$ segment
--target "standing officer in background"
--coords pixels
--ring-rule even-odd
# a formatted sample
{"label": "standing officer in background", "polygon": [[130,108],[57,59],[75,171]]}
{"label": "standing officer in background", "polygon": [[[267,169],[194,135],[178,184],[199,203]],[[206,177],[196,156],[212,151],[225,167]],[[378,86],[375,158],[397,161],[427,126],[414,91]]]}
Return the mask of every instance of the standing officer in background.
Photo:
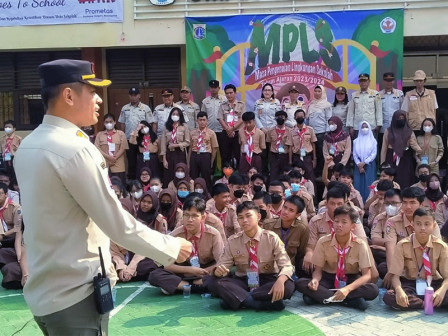
{"label": "standing officer in background", "polygon": [[131,134],[137,127],[142,120],[146,120],[149,124],[153,122],[153,116],[150,108],[139,100],[141,99],[139,88],[134,87],[129,90],[129,95],[130,103],[123,106],[118,121],[120,124],[120,129],[125,132],[129,148],[127,151],[128,169],[128,178],[134,180],[136,179],[136,166],[137,156],[139,152],[138,145],[134,145],[129,142]]}
{"label": "standing officer in background", "polygon": [[225,97],[219,94],[220,86],[219,81],[215,80],[211,80],[209,83],[210,96],[206,97],[202,102],[201,111],[206,112],[208,117],[208,123],[207,127],[216,133],[218,141],[218,143],[222,143],[222,137],[223,129],[221,125],[218,120],[218,112],[220,107],[223,102],[228,101]]}
{"label": "standing officer in background", "polygon": [[181,101],[175,103],[181,107],[182,107],[185,121],[187,124],[190,131],[194,130],[197,126],[196,119],[197,119],[197,115],[200,110],[200,108],[198,104],[191,100],[191,89],[185,85],[180,91]]}
{"label": "standing officer in background", "polygon": [[[138,222],[122,208],[108,180],[106,164],[103,157],[80,127],[97,123],[99,105],[102,101],[95,91],[95,87],[103,88],[110,85],[111,81],[95,78],[91,62],[75,60],[57,60],[40,65],[39,70],[42,88],[42,99],[47,111],[42,124],[25,139],[16,154],[14,162],[21,191],[24,221],[26,225],[25,240],[29,270],[29,277],[24,290],[25,298],[39,327],[45,335],[107,335],[108,323],[108,313],[100,315],[95,305],[92,280],[100,271],[98,247],[101,247],[108,276],[114,284],[117,278],[112,266],[109,248],[109,237],[118,244],[139,254],[149,257],[165,265],[185,261],[191,252],[191,244],[183,239],[168,237],[150,229]],[[43,189],[47,194],[42,197]]]}
{"label": "standing officer in background", "polygon": [[169,89],[163,89],[161,93],[162,97],[163,103],[155,107],[154,115],[153,120],[153,129],[157,136],[161,137],[162,133],[165,128],[165,124],[171,111],[175,107],[180,107],[177,105],[173,104],[174,100],[174,95],[173,90]]}

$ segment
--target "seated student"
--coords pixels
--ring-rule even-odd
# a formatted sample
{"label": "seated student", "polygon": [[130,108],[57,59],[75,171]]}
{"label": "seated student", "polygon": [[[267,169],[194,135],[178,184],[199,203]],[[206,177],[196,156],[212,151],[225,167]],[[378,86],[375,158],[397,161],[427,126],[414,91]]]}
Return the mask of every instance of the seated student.
{"label": "seated student", "polygon": [[307,223],[303,223],[301,219],[301,213],[304,211],[305,207],[303,199],[298,196],[289,196],[284,202],[280,218],[265,220],[263,224],[263,228],[274,232],[280,237],[290,258],[293,265],[297,263],[301,266],[305,254],[309,236],[309,233]]}
{"label": "seated student", "polygon": [[379,179],[373,182],[369,188],[370,189],[370,193],[365,204],[365,210],[367,211],[371,203],[375,201],[376,199],[375,194],[376,196],[377,191],[376,187],[379,182],[380,181],[385,180],[389,180],[393,183],[394,187],[392,188],[396,189],[400,189],[400,185],[396,182],[394,180],[396,173],[396,172],[395,168],[393,168],[388,164],[383,164],[380,169],[381,169]]}
{"label": "seated student", "polygon": [[427,209],[419,208],[413,214],[413,221],[414,233],[400,241],[397,245],[389,271],[392,276],[391,282],[393,290],[390,290],[385,294],[383,299],[386,304],[392,307],[404,310],[411,309],[422,309],[424,305],[424,295],[425,289],[428,285],[428,277],[432,277],[432,281],[429,285],[434,288],[433,303],[435,307],[448,307],[448,246],[438,237],[432,234],[433,230],[438,227],[431,211]]}
{"label": "seated student", "polygon": [[168,187],[170,189],[176,192],[177,192],[177,186],[180,180],[185,180],[189,183],[188,186],[187,190],[191,192],[195,191],[194,190],[194,180],[189,176],[189,172],[188,167],[185,163],[181,162],[175,165],[175,176],[173,180],[169,182]]}
{"label": "seated student", "polygon": [[241,175],[238,173],[234,173],[229,177],[228,182],[228,186],[230,194],[230,203],[236,207],[243,202],[251,199],[247,192],[249,183],[247,175]]}
{"label": "seated student", "polygon": [[114,190],[116,195],[117,195],[118,199],[127,198],[128,196],[128,194],[120,178],[116,176],[112,176],[110,179],[111,185]]}
{"label": "seated student", "polygon": [[379,214],[384,211],[384,205],[383,207],[384,200],[384,196],[387,190],[392,189],[393,189],[393,182],[392,182],[388,180],[383,180],[378,183],[376,189],[377,187],[376,200],[372,202],[368,210],[368,221],[367,221],[369,230],[372,226],[372,224],[375,217]]}
{"label": "seated student", "polygon": [[281,167],[281,169],[280,174],[283,175],[287,175],[291,172],[292,168],[292,166],[288,164],[289,165],[285,165]]}
{"label": "seated student", "polygon": [[[110,250],[112,261],[120,281],[124,282],[133,281],[146,281],[150,273],[158,267],[152,259],[134,253],[111,241],[110,244]],[[129,199],[123,198],[120,201],[124,209],[134,216],[134,212],[132,203]]]}
{"label": "seated student", "polygon": [[[295,183],[293,189],[293,183],[290,183],[291,179],[290,174],[297,177],[298,171],[292,171],[287,175],[282,175],[278,178],[285,184],[286,191],[285,189],[285,199],[292,195],[298,196],[304,201],[305,205],[305,209],[306,211],[302,213],[303,222],[308,224],[308,220],[312,218],[316,213],[313,197],[304,187],[300,187],[301,184]],[[284,180],[287,180],[287,184],[286,184]],[[297,179],[294,181],[297,182]],[[289,189],[286,187],[289,186]]]}
{"label": "seated student", "polygon": [[181,221],[182,217],[182,210],[178,206],[177,194],[172,190],[167,188],[160,191],[159,196],[160,208],[160,212],[162,216],[166,219],[168,232],[173,231],[177,224],[177,223]]}
{"label": "seated student", "polygon": [[131,180],[128,184],[128,189],[130,196],[130,198],[133,204],[134,209],[134,213],[136,213],[139,204],[142,196],[143,196],[143,187],[141,183],[137,180]]}
{"label": "seated student", "polygon": [[353,171],[349,169],[346,168],[340,172],[339,177],[339,181],[340,181],[348,186],[349,186],[351,192],[350,195],[349,200],[353,202],[356,206],[362,209],[364,208],[364,203],[361,195],[360,192],[353,187]]}
{"label": "seated student", "polygon": [[20,197],[19,192],[18,192],[13,189],[12,188],[14,183],[11,183],[11,177],[9,173],[5,170],[4,169],[0,169],[0,183],[2,183],[6,184],[8,188],[8,192],[7,196],[14,202],[17,204],[20,204]]}
{"label": "seated student", "polygon": [[425,191],[425,199],[422,205],[425,208],[427,208],[435,212],[439,203],[444,205],[448,198],[441,190],[441,183],[440,178],[437,174],[433,173],[429,175],[429,179],[427,183],[427,187]]}
{"label": "seated student", "polygon": [[293,193],[298,191],[299,188],[304,188],[314,199],[315,195],[315,191],[314,184],[309,180],[305,179],[303,175],[304,169],[302,166],[304,163],[300,161],[296,164],[297,169],[293,169],[288,175],[290,178],[291,185],[292,191]]}
{"label": "seated student", "polygon": [[20,231],[22,223],[21,206],[13,201],[7,197],[8,192],[8,188],[6,184],[0,182],[0,217],[1,221],[0,226],[0,248],[13,248],[16,242],[15,237],[16,233]]}
{"label": "seated student", "polygon": [[143,192],[150,190],[150,181],[152,173],[150,169],[147,167],[143,167],[139,172],[138,179],[140,183],[141,183],[143,188]]}
{"label": "seated student", "polygon": [[[386,221],[386,233],[385,240],[386,254],[387,270],[389,270],[393,261],[397,243],[401,240],[409,236],[414,232],[413,221],[413,215],[416,210],[421,207],[425,197],[425,193],[421,188],[415,187],[409,187],[401,191],[402,201],[402,205],[400,213]],[[391,274],[387,273],[383,280],[383,286],[386,288],[391,288]],[[438,238],[441,238],[439,228],[437,225],[434,229],[432,234]]]}
{"label": "seated student", "polygon": [[188,180],[184,179],[185,180],[179,180],[176,186],[177,191],[178,207],[182,209],[183,208],[183,204],[186,199],[190,193],[189,186],[190,188],[190,182],[189,184]]}
{"label": "seated student", "polygon": [[263,227],[265,221],[271,220],[272,216],[270,210],[272,206],[272,201],[271,197],[268,192],[259,191],[254,195],[253,200],[253,201],[258,208],[261,215],[261,217],[259,225]]}
{"label": "seated student", "polygon": [[429,183],[430,166],[426,164],[422,164],[417,167],[417,175],[419,180],[420,181],[412,185],[412,187],[418,187],[423,190],[425,191],[427,187],[428,181]]}
{"label": "seated student", "polygon": [[252,196],[261,191],[266,191],[265,182],[264,176],[260,174],[256,173],[251,176],[250,178],[250,190],[249,194]]}
{"label": "seated student", "polygon": [[237,220],[236,211],[234,206],[230,204],[230,195],[229,188],[225,185],[221,183],[213,185],[211,194],[212,198],[207,202],[206,207],[207,212],[211,213],[218,217],[221,221],[223,223],[226,235],[227,238],[236,233],[241,231],[240,227]]}
{"label": "seated student", "polygon": [[223,176],[215,182],[215,184],[220,183],[222,183],[228,186],[228,178],[234,173],[234,169],[231,162],[225,162],[223,165]]}
{"label": "seated student", "polygon": [[[244,231],[230,237],[226,246],[224,252],[211,275],[205,278],[204,283],[212,294],[222,299],[221,306],[225,309],[229,308],[235,310],[244,307],[259,310],[284,310],[283,299],[290,299],[294,291],[294,284],[291,279],[293,272],[293,267],[282,243],[279,237],[273,232],[260,228],[258,224],[261,218],[258,207],[253,202],[247,201],[238,206],[238,221]],[[235,265],[236,267],[235,274],[230,274],[230,269]]]}
{"label": "seated student", "polygon": [[221,236],[216,229],[204,223],[206,215],[205,210],[206,206],[204,200],[199,197],[189,197],[184,203],[182,225],[169,234],[175,237],[179,237],[189,240],[193,245],[193,249],[189,259],[180,265],[176,263],[172,265],[158,268],[149,274],[149,282],[154,286],[160,287],[164,294],[173,294],[177,291],[182,291],[184,285],[192,284],[192,293],[204,293],[202,276],[209,275],[214,268],[216,262],[222,254],[224,246]]}
{"label": "seated student", "polygon": [[282,182],[278,180],[273,180],[269,185],[268,189],[268,193],[270,194],[272,201],[272,205],[270,211],[273,218],[279,218],[282,210],[285,196],[285,190],[286,190],[285,186]]}
{"label": "seated student", "polygon": [[286,174],[282,174],[284,175],[279,175],[277,180],[283,183],[283,184],[285,188],[285,196],[284,198],[291,196],[291,190],[290,179],[288,175]]}
{"label": "seated student", "polygon": [[[357,211],[347,205],[343,205],[334,210],[334,233],[324,236],[317,242],[312,259],[314,267],[312,279],[306,278],[299,279],[296,284],[297,290],[303,294],[303,299],[306,304],[323,303],[331,297],[347,306],[363,310],[367,309],[366,300],[374,300],[378,295],[378,288],[375,284],[371,283],[373,262],[370,257],[367,244],[353,233],[359,219]],[[336,293],[330,289],[337,289]]]}
{"label": "seated student", "polygon": [[159,177],[153,176],[155,177],[151,177],[150,182],[150,190],[152,191],[159,196],[162,189],[162,185],[163,185],[161,178]]}
{"label": "seated student", "polygon": [[212,198],[211,197],[207,187],[207,184],[204,178],[200,177],[199,177],[194,180],[194,192],[198,193],[203,195],[205,201],[207,201]]}
{"label": "seated student", "polygon": [[157,195],[151,191],[146,191],[143,195],[140,201],[139,206],[136,213],[136,218],[138,219],[150,228],[164,234],[168,232],[166,219],[159,212],[159,201]]}
{"label": "seated student", "polygon": [[256,174],[260,174],[260,173],[256,167],[251,167],[248,172],[247,174],[249,178],[249,181],[253,175]]}
{"label": "seated student", "polygon": [[[380,278],[383,279],[387,272],[385,239],[386,233],[386,223],[388,219],[399,214],[402,202],[400,190],[398,189],[389,189],[384,193],[383,211],[374,217],[370,233],[372,243],[371,248],[374,259],[376,263]],[[381,181],[382,183],[387,181]]]}

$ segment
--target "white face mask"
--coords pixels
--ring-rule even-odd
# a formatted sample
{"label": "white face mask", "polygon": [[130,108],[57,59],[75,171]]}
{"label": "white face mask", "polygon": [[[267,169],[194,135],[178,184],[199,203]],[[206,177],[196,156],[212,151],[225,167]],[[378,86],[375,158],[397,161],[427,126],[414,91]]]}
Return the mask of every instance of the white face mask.
{"label": "white face mask", "polygon": [[396,216],[398,214],[399,210],[397,206],[391,205],[387,205],[385,211],[386,209],[386,213],[389,217]]}
{"label": "white face mask", "polygon": [[13,132],[13,128],[7,127],[5,127],[4,130],[6,134],[11,134]]}
{"label": "white face mask", "polygon": [[149,132],[149,128],[147,127],[143,127],[141,130],[142,133],[144,134],[148,134]]}
{"label": "white face mask", "polygon": [[432,126],[424,126],[423,129],[425,133],[432,133],[430,132],[434,129],[433,128]]}
{"label": "white face mask", "polygon": [[114,126],[114,124],[112,123],[105,123],[105,128],[108,130],[113,130]]}
{"label": "white face mask", "polygon": [[172,119],[173,122],[178,122],[180,118],[180,117],[176,115],[172,115],[171,119]]}
{"label": "white face mask", "polygon": [[361,130],[362,134],[367,135],[369,132],[369,128],[362,128]]}
{"label": "white face mask", "polygon": [[136,199],[140,199],[142,197],[143,193],[143,191],[142,190],[132,193],[133,197]]}
{"label": "white face mask", "polygon": [[205,191],[202,189],[195,189],[195,192],[203,194],[202,193]]}
{"label": "white face mask", "polygon": [[329,130],[332,132],[336,130],[337,129],[337,125],[333,124],[331,125],[329,125]]}
{"label": "white face mask", "polygon": [[176,178],[181,179],[183,179],[185,177],[185,173],[183,172],[176,172],[175,174]]}
{"label": "white face mask", "polygon": [[150,190],[156,193],[158,193],[160,190],[161,189],[160,186],[156,185],[153,186],[152,187],[151,185]]}

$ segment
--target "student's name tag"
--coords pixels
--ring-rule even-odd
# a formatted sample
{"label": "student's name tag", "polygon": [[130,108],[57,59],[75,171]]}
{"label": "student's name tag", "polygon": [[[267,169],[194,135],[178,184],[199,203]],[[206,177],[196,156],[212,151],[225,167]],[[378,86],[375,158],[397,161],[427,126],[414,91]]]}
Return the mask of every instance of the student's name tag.
{"label": "student's name tag", "polygon": [[245,144],[244,147],[244,151],[247,155],[249,152],[249,148],[247,144]]}
{"label": "student's name tag", "polygon": [[250,271],[247,272],[248,283],[248,287],[252,289],[260,287],[259,286],[259,276],[258,272]]}
{"label": "student's name tag", "polygon": [[196,267],[200,267],[199,259],[198,256],[194,255],[196,256],[194,256],[190,258],[190,262],[191,266]]}
{"label": "student's name tag", "polygon": [[11,158],[11,153],[5,153],[4,160],[5,161],[11,161],[12,157]]}
{"label": "student's name tag", "polygon": [[108,146],[109,152],[113,153],[114,151],[115,153],[116,148],[115,143],[110,143],[109,141]]}
{"label": "student's name tag", "polygon": [[416,291],[417,295],[423,295],[425,294],[425,290],[427,286],[427,284],[425,280],[420,278],[417,278],[416,281]]}
{"label": "student's name tag", "polygon": [[143,160],[145,161],[149,161],[150,159],[150,152],[148,151],[144,152],[143,153]]}
{"label": "student's name tag", "polygon": [[306,150],[303,148],[301,148],[300,151],[300,155],[301,157],[305,157],[306,155]]}
{"label": "student's name tag", "polygon": [[338,283],[338,287],[339,289],[345,287],[347,285],[346,281],[343,281],[339,280]]}
{"label": "student's name tag", "polygon": [[421,164],[427,164],[425,165],[429,164],[429,157],[427,156],[421,156]]}
{"label": "student's name tag", "polygon": [[234,121],[234,116],[230,114],[228,114],[227,117],[227,122],[230,123]]}
{"label": "student's name tag", "polygon": [[202,145],[200,148],[200,153],[205,153],[206,152],[206,148],[205,145]]}
{"label": "student's name tag", "polygon": [[278,153],[283,154],[285,153],[285,150],[283,145],[280,145],[278,148]]}
{"label": "student's name tag", "polygon": [[337,149],[333,146],[330,146],[329,153],[330,155],[334,155],[336,150]]}
{"label": "student's name tag", "polygon": [[416,101],[418,99],[417,96],[410,96],[410,100],[412,101]]}
{"label": "student's name tag", "polygon": [[189,122],[189,118],[187,113],[184,111],[184,114],[183,112],[185,122]]}

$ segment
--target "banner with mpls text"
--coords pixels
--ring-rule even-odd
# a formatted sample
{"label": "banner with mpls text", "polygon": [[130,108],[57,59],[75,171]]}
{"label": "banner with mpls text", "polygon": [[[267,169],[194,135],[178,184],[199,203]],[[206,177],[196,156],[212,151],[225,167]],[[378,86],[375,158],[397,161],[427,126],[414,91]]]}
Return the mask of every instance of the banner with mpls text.
{"label": "banner with mpls text", "polygon": [[261,86],[265,83],[272,83],[275,89],[275,97],[283,103],[289,100],[288,87],[293,83],[300,88],[300,99],[307,103],[312,97],[313,90],[316,85],[324,85],[327,90],[328,101],[333,102],[334,90],[337,86],[345,86],[350,92],[359,89],[358,77],[359,73],[370,73],[371,88],[379,90],[383,73],[390,71],[394,72],[397,79],[397,87],[401,88],[403,49],[403,9],[388,10],[354,11],[319,13],[298,13],[282,15],[245,15],[225,17],[186,18],[187,83],[191,86],[197,102],[207,94],[209,80],[216,79],[220,81],[222,89],[226,84],[232,83],[238,88],[239,98],[246,101],[249,110],[261,95]]}
{"label": "banner with mpls text", "polygon": [[123,0],[11,0],[7,1],[1,1],[0,20],[0,26],[48,25],[63,24],[95,23],[104,22],[123,22]]}

